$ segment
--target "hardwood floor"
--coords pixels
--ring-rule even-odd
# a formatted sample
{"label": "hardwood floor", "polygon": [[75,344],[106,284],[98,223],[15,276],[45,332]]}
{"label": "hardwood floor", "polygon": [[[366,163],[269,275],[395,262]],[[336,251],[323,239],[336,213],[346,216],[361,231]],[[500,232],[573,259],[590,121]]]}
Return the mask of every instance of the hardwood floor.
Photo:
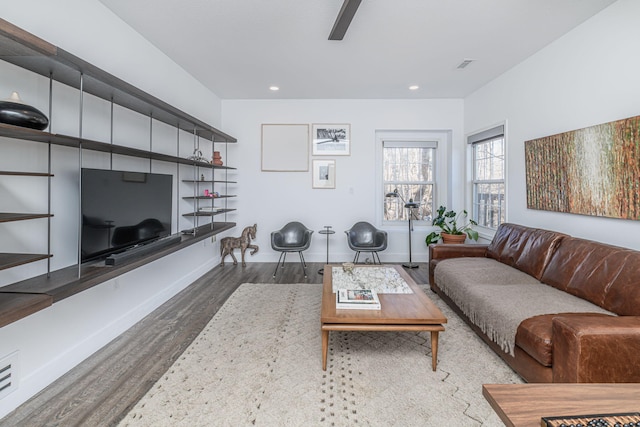
{"label": "hardwood floor", "polygon": [[[176,360],[202,330],[231,294],[243,283],[322,283],[322,276],[317,271],[323,267],[323,263],[308,263],[306,280],[299,263],[287,263],[273,280],[276,263],[249,263],[244,268],[228,264],[224,267],[217,266],[124,333],[4,418],[0,422],[0,426],[115,426]],[[407,270],[418,284],[428,283],[428,265],[422,262],[419,268]]]}

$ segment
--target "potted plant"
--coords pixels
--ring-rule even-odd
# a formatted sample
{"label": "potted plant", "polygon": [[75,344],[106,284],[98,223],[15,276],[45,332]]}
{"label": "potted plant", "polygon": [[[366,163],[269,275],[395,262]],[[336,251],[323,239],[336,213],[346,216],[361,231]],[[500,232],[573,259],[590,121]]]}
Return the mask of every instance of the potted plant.
{"label": "potted plant", "polygon": [[[471,228],[478,223],[471,219],[466,221],[468,214],[466,210],[458,213],[452,210],[447,211],[446,206],[440,206],[437,211],[437,216],[432,220],[432,225],[440,228],[440,230],[434,231],[427,235],[425,242],[427,245],[438,242],[442,237],[443,243],[464,243],[467,237],[475,241],[478,241],[478,232]],[[463,225],[459,226],[457,222],[462,219]]]}

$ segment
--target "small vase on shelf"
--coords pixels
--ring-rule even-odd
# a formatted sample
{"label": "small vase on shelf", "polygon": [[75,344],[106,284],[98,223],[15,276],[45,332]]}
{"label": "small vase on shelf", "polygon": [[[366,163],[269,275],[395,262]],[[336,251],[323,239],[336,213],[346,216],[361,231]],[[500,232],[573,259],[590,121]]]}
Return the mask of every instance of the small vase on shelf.
{"label": "small vase on shelf", "polygon": [[21,100],[19,94],[14,91],[9,98],[0,102],[0,123],[40,130],[46,129],[49,123],[48,118],[36,108],[26,104]]}

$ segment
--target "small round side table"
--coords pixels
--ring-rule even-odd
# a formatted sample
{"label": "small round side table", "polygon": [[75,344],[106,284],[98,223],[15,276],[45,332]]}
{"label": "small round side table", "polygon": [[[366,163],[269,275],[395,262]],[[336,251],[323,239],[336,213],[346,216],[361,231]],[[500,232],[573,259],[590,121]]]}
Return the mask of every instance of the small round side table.
{"label": "small round side table", "polygon": [[[332,226],[324,226],[324,229],[319,231],[319,234],[323,234],[326,235],[327,253],[327,259],[326,264],[329,264],[329,235],[334,234],[336,233],[333,229],[332,231]],[[324,268],[323,268],[318,271],[319,275],[324,273]]]}

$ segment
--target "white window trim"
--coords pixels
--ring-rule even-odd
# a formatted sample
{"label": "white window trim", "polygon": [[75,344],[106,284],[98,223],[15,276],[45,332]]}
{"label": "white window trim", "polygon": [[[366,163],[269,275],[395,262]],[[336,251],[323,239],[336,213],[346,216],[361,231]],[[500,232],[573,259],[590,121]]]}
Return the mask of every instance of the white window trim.
{"label": "white window trim", "polygon": [[[472,218],[474,214],[473,210],[473,160],[473,144],[468,142],[469,138],[487,131],[496,127],[503,126],[504,149],[505,162],[504,167],[505,203],[505,222],[508,222],[508,202],[509,198],[508,191],[509,187],[508,158],[508,123],[506,119],[505,121],[501,122],[476,130],[465,135],[465,141],[467,142],[466,159],[466,204],[469,208],[467,210]],[[481,226],[476,226],[475,228],[481,238],[491,241],[495,234],[496,230]]]}
{"label": "white window trim", "polygon": [[[377,130],[375,141],[375,160],[376,164],[375,173],[375,217],[377,225],[389,229],[406,228],[406,221],[383,221],[383,207],[384,203],[382,166],[383,158],[383,142],[433,142],[437,144],[434,173],[435,191],[434,190],[435,210],[442,204],[446,204],[446,199],[448,192],[448,160],[451,148],[452,132],[447,130]],[[414,230],[426,230],[432,228],[431,224],[427,224],[423,221],[415,221]]]}

